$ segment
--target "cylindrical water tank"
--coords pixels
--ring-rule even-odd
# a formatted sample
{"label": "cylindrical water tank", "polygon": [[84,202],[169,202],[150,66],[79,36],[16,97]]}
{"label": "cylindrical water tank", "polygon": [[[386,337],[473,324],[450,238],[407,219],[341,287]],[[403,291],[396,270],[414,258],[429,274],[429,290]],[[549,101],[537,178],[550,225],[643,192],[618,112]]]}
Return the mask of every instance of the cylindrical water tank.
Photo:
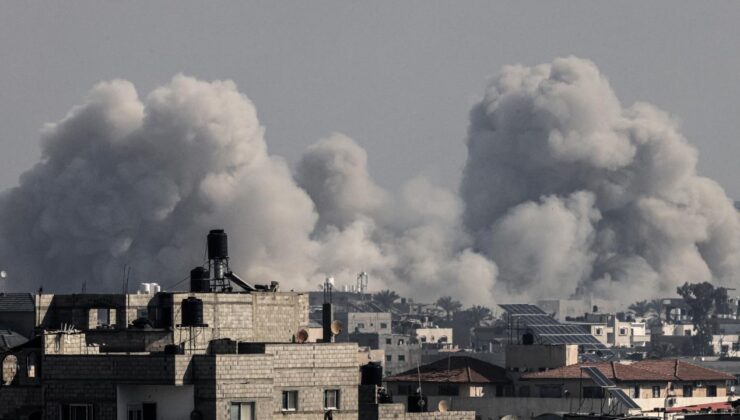
{"label": "cylindrical water tank", "polygon": [[161,286],[157,283],[151,283],[151,293],[160,293],[161,291]]}
{"label": "cylindrical water tank", "polygon": [[190,288],[191,292],[210,292],[210,282],[209,278],[210,274],[207,268],[201,267],[197,267],[192,269],[190,273]]}
{"label": "cylindrical water tank", "polygon": [[181,306],[182,312],[182,320],[181,325],[186,326],[196,326],[203,325],[203,300],[192,297],[188,297],[187,299],[183,299]]}
{"label": "cylindrical water tank", "polygon": [[373,385],[382,386],[383,369],[381,364],[376,362],[369,362],[368,364],[361,366],[361,385]]}
{"label": "cylindrical water tank", "polygon": [[223,229],[219,229],[215,230],[211,230],[208,235],[207,238],[208,258],[211,260],[216,259],[224,259],[228,257],[228,239],[226,234]]}
{"label": "cylindrical water tank", "polygon": [[142,294],[150,294],[151,292],[151,284],[149,283],[141,283],[139,289],[139,293]]}

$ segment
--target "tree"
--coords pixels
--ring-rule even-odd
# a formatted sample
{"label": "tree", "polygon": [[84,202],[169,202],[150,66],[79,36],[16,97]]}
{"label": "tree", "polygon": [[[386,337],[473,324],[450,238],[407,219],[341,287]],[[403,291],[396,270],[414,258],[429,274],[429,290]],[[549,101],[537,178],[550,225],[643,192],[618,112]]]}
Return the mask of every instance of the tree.
{"label": "tree", "polygon": [[695,342],[695,350],[701,355],[707,354],[713,331],[713,317],[718,313],[722,313],[726,310],[727,294],[727,289],[721,287],[717,289],[709,282],[686,284],[677,288],[677,293],[680,295],[691,310],[692,322],[697,331]]}
{"label": "tree", "polygon": [[453,300],[450,296],[443,296],[437,300],[436,304],[444,310],[445,310],[448,321],[452,318],[452,314],[458,311],[462,308],[462,304],[458,301]]}
{"label": "tree", "polygon": [[400,297],[396,292],[388,289],[373,294],[373,300],[381,306],[386,309],[390,309],[395,301],[399,299]]}
{"label": "tree", "polygon": [[488,318],[490,318],[492,313],[490,309],[486,307],[478,305],[475,305],[465,310],[466,315],[470,320],[472,322],[472,326],[475,327],[479,326],[482,321]]}
{"label": "tree", "polygon": [[635,302],[628,307],[629,311],[633,313],[635,317],[644,317],[651,309],[650,305],[647,300],[643,300]]}

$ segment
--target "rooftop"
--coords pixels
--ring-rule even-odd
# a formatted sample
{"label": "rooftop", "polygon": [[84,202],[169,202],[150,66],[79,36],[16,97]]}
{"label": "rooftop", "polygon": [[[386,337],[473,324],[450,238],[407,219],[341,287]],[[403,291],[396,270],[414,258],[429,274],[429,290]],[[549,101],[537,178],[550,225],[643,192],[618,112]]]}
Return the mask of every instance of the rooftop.
{"label": "rooftop", "polygon": [[33,295],[29,293],[0,293],[0,312],[34,312],[35,306]]}
{"label": "rooftop", "polygon": [[587,374],[581,374],[581,367],[595,367],[608,378],[614,381],[658,381],[662,382],[675,381],[700,381],[735,380],[734,376],[718,371],[675,359],[667,360],[647,360],[628,364],[616,362],[593,363],[586,362],[541,372],[524,373],[521,379],[575,379],[586,378]]}
{"label": "rooftop", "polygon": [[587,379],[588,375],[583,372],[581,368],[588,367],[595,367],[600,371],[608,378],[614,381],[653,381],[666,382],[674,380],[673,376],[665,373],[639,368],[634,365],[620,363],[618,362],[608,362],[598,363],[586,362],[563,367],[540,372],[534,372],[526,373],[521,376],[522,379]]}
{"label": "rooftop", "polygon": [[451,356],[419,367],[419,369],[414,369],[383,379],[389,382],[429,382],[460,383],[491,384],[489,383],[510,383],[504,368],[467,356]]}

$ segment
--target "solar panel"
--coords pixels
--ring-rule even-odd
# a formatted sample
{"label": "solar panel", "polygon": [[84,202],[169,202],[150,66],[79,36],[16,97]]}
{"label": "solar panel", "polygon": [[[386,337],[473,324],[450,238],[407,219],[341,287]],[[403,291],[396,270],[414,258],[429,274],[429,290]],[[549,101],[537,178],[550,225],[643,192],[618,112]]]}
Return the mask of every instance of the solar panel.
{"label": "solar panel", "polygon": [[557,324],[549,325],[537,325],[533,326],[529,324],[530,327],[535,334],[541,335],[583,335],[590,336],[590,333],[585,330],[585,329],[578,326]]}
{"label": "solar panel", "polygon": [[607,391],[616,399],[627,408],[630,409],[640,410],[641,408],[636,402],[625,393],[622,389],[616,388],[608,388]]}
{"label": "solar panel", "polygon": [[600,370],[595,367],[582,367],[581,370],[589,376],[598,386],[606,388],[611,388],[616,387],[616,384],[606,377]]}
{"label": "solar panel", "polygon": [[593,336],[587,326],[576,324],[562,324],[537,306],[526,304],[500,304],[499,306],[508,313],[511,323],[509,328],[524,329],[528,329],[538,338],[538,342],[545,344],[577,344],[581,346],[585,349],[598,350],[607,348]]}
{"label": "solar panel", "polygon": [[547,313],[538,307],[534,305],[524,304],[501,304],[498,306],[511,315],[544,315]]}

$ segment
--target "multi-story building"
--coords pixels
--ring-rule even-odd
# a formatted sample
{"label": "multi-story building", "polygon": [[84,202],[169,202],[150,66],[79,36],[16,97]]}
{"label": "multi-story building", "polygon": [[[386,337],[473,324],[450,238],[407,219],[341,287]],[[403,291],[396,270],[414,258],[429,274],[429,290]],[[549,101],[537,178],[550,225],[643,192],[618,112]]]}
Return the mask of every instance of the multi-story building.
{"label": "multi-story building", "polygon": [[[34,337],[1,353],[0,419],[25,420],[180,420],[184,419],[231,420],[280,418],[309,419],[368,419],[403,418],[405,414],[397,415],[397,406],[384,406],[378,398],[377,385],[362,386],[357,343],[334,343],[324,337],[321,343],[308,342],[308,295],[303,293],[277,291],[275,286],[250,286],[230,272],[217,279],[204,278],[204,269],[198,268],[193,273],[190,292],[166,292],[135,294],[87,294],[65,295],[39,294],[34,297]],[[457,414],[453,418],[472,420],[473,414]],[[245,291],[233,292],[232,285],[239,285]],[[231,285],[223,280],[230,276],[236,277]],[[363,404],[359,402],[360,388],[363,392]]]}

